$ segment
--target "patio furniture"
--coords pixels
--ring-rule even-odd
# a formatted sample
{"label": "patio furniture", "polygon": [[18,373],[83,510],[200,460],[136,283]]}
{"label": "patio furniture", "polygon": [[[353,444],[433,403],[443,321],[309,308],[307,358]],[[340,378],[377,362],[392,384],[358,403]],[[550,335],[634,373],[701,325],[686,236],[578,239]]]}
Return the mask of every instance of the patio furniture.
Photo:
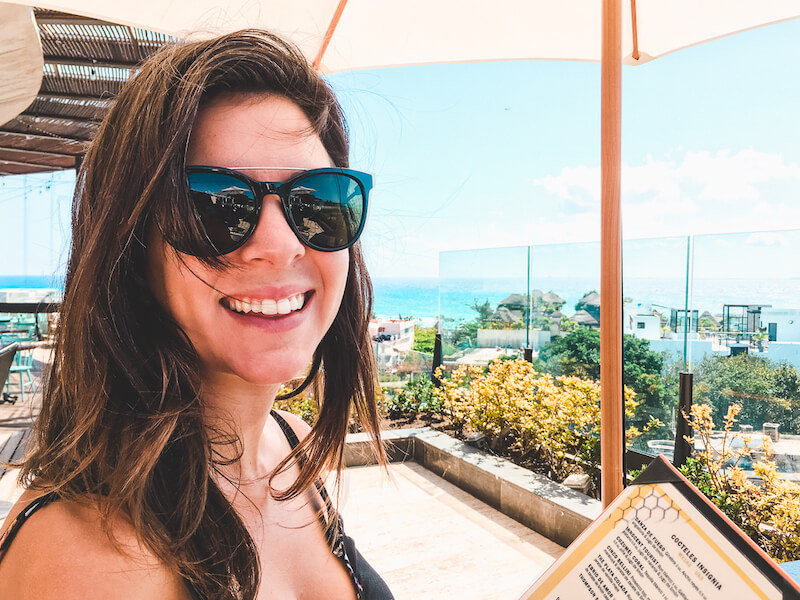
{"label": "patio furniture", "polygon": [[[15,356],[19,345],[16,342],[7,346],[0,348],[0,380],[5,382],[5,386],[7,387],[9,382],[11,369],[13,365]],[[16,400],[16,396],[11,396],[8,391],[4,391],[0,399],[0,403],[14,403]]]}
{"label": "patio furniture", "polygon": [[[25,401],[25,387],[30,388],[30,393],[35,393],[35,383],[32,375],[33,367],[33,349],[21,349],[17,351],[14,362],[11,367],[7,382],[10,390],[10,385],[11,375],[18,374],[19,378],[20,395],[23,402]],[[27,377],[27,383],[25,380]]]}

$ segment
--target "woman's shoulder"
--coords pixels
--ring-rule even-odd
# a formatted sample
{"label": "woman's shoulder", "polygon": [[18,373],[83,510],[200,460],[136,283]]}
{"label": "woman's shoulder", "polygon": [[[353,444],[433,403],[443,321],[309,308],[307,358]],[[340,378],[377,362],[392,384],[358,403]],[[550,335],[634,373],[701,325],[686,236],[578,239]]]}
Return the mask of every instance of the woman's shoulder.
{"label": "woman's shoulder", "polygon": [[[30,516],[17,531],[0,562],[0,596],[22,600],[37,598],[62,600],[103,598],[132,599],[187,599],[188,594],[181,578],[160,562],[152,552],[140,544],[133,527],[125,518],[114,518],[109,526],[117,543],[112,542],[101,523],[99,510],[90,503],[81,503],[56,500],[43,506]],[[14,518],[37,496],[27,491],[12,509],[4,527],[9,527]]]}
{"label": "woman's shoulder", "polygon": [[301,441],[311,432],[311,427],[301,418],[295,414],[282,410],[274,409],[291,427],[292,429]]}

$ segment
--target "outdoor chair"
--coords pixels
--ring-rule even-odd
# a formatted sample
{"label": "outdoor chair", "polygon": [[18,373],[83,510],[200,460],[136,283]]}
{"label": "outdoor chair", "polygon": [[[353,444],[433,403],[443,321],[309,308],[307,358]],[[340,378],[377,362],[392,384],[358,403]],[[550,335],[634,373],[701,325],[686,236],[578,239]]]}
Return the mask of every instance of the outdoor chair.
{"label": "outdoor chair", "polygon": [[[0,348],[0,381],[5,381],[5,387],[9,386],[10,375],[16,353],[19,346],[17,343],[14,343]],[[16,401],[16,396],[10,396],[9,391],[3,391],[0,403],[8,402],[13,403]]]}
{"label": "outdoor chair", "polygon": [[[17,352],[6,381],[6,385],[10,392],[10,385],[11,375],[15,374],[19,374],[19,383],[21,400],[24,404],[25,398],[25,388],[30,387],[30,393],[35,393],[35,386],[32,374],[33,368],[33,349],[17,350]],[[27,375],[27,382],[24,380]]]}

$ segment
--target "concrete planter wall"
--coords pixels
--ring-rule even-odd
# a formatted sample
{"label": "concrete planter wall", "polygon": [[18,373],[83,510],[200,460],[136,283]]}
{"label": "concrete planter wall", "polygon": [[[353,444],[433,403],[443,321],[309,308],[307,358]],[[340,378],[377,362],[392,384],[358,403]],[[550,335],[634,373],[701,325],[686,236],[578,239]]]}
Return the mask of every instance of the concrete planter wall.
{"label": "concrete planter wall", "polygon": [[[563,546],[569,545],[601,512],[600,502],[503,459],[483,452],[445,434],[428,428],[382,431],[391,461],[413,460],[501,512]],[[367,434],[350,434],[347,439],[345,454],[345,466],[358,466],[376,463]]]}

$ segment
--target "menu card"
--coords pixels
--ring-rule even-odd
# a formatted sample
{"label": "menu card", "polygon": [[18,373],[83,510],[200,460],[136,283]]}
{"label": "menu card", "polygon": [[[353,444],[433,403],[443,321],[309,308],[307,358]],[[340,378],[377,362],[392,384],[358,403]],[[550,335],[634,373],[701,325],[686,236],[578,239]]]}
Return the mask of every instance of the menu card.
{"label": "menu card", "polygon": [[660,456],[629,486],[603,512],[569,547],[561,557],[521,596],[519,600],[693,600],[800,599],[800,587],[782,571],[780,567],[665,459]]}

